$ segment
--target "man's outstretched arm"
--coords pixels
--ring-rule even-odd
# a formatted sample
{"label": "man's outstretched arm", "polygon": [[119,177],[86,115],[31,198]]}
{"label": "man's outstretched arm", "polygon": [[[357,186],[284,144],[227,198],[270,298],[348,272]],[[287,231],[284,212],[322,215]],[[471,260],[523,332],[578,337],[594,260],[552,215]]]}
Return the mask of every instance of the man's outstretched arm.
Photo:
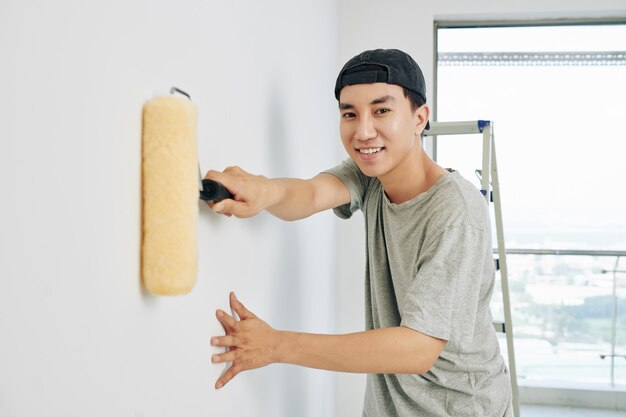
{"label": "man's outstretched arm", "polygon": [[447,341],[431,337],[411,329],[400,326],[341,335],[324,335],[279,331],[275,330],[244,307],[231,292],[230,300],[231,306],[242,320],[238,321],[223,311],[218,310],[217,317],[226,329],[226,335],[213,337],[211,341],[211,345],[227,347],[230,351],[212,356],[213,363],[232,362],[232,366],[217,380],[216,388],[220,388],[240,372],[265,366],[271,363],[288,363],[313,368],[345,372],[372,373],[406,373],[419,374],[428,372],[445,347]]}
{"label": "man's outstretched arm", "polygon": [[229,167],[224,172],[210,171],[204,177],[221,183],[234,195],[234,199],[226,199],[211,205],[212,209],[219,213],[239,217],[251,217],[264,210],[284,220],[298,220],[319,212],[350,202],[350,195],[345,185],[337,178],[330,174],[322,173],[310,179],[300,179],[290,178],[270,179],[263,176],[252,175],[238,167]]}

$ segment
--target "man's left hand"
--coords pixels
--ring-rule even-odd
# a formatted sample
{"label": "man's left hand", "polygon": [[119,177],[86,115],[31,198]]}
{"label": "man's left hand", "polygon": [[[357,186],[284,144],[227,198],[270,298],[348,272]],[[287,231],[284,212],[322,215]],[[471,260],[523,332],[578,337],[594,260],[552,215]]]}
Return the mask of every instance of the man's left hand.
{"label": "man's left hand", "polygon": [[230,292],[230,305],[232,309],[239,317],[239,321],[221,309],[216,311],[216,316],[226,331],[226,336],[215,336],[211,338],[211,345],[229,348],[227,352],[220,354],[214,354],[211,359],[213,363],[233,362],[231,366],[222,375],[215,384],[216,389],[221,388],[239,373],[243,371],[259,368],[278,361],[279,332],[274,329],[251,312],[236,298],[235,294]]}

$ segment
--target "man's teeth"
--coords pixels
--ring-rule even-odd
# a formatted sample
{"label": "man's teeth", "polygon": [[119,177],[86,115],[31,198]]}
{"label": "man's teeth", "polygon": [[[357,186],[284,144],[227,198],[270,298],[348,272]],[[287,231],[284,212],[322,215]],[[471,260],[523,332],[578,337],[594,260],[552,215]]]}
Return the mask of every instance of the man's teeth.
{"label": "man's teeth", "polygon": [[379,152],[382,148],[369,148],[365,149],[359,149],[359,152],[362,153],[367,154],[371,154]]}

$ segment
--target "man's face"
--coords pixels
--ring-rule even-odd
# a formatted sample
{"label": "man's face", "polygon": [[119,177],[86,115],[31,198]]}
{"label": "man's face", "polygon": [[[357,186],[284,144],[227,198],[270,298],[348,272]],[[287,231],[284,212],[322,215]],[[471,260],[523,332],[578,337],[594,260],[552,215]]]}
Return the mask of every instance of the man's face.
{"label": "man's face", "polygon": [[426,105],[422,106],[414,112],[411,109],[411,104],[400,86],[384,83],[348,85],[341,90],[339,102],[340,118],[340,133],[343,144],[350,157],[354,160],[365,175],[380,178],[402,167],[402,162],[406,163],[408,154],[419,151],[421,133],[428,119],[428,109]]}

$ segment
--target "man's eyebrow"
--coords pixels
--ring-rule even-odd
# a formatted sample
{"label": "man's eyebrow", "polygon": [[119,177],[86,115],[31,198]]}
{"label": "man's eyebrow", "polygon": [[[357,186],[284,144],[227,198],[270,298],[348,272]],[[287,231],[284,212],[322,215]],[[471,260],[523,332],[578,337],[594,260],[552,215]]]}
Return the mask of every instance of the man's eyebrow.
{"label": "man's eyebrow", "polygon": [[394,102],[397,100],[393,97],[389,95],[387,95],[382,97],[381,97],[374,100],[369,104],[372,105],[381,104],[389,101]]}
{"label": "man's eyebrow", "polygon": [[[389,102],[395,102],[396,100],[393,96],[388,95],[375,99],[369,103],[371,104],[369,105],[375,105],[384,103]],[[355,106],[349,103],[339,103],[339,108],[340,110],[344,110],[353,109],[354,107]]]}

